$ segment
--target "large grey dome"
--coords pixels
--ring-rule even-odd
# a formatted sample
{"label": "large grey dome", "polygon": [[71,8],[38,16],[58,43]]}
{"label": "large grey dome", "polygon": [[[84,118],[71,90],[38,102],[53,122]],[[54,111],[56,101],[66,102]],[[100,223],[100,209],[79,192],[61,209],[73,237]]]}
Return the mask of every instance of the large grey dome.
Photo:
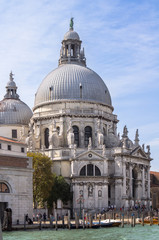
{"label": "large grey dome", "polygon": [[32,117],[32,112],[30,108],[23,102],[18,99],[2,99],[4,100],[0,101],[0,124],[17,124],[28,125],[31,117]]}
{"label": "large grey dome", "polygon": [[109,91],[102,79],[95,72],[88,68],[75,64],[65,64],[60,66],[56,69],[47,75],[42,82],[36,94],[35,99],[35,106],[47,103],[50,101],[65,100],[77,100],[86,101],[97,102],[111,106],[111,99]]}

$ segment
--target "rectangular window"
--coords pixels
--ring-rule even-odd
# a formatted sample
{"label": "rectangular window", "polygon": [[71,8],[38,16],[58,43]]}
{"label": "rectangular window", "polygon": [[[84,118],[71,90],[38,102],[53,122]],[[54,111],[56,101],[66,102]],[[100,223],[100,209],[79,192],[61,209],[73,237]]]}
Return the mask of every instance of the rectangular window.
{"label": "rectangular window", "polygon": [[13,129],[12,130],[12,138],[17,138],[17,130]]}
{"label": "rectangular window", "polygon": [[11,151],[11,145],[8,145],[8,150]]}
{"label": "rectangular window", "polygon": [[22,147],[21,150],[22,153],[24,153],[24,147]]}

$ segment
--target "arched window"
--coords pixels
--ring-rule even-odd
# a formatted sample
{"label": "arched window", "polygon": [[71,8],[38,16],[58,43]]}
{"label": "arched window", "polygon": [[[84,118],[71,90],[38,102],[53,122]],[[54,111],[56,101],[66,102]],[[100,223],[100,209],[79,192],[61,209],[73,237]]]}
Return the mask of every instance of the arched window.
{"label": "arched window", "polygon": [[93,172],[93,164],[88,164],[87,167],[87,176],[93,176],[94,175]]}
{"label": "arched window", "polygon": [[48,148],[49,148],[49,130],[50,129],[46,128],[44,134],[44,139],[45,147]]}
{"label": "arched window", "polygon": [[89,138],[91,137],[92,139],[92,128],[90,126],[86,126],[85,129],[85,147],[87,147],[89,143]]}
{"label": "arched window", "polygon": [[101,176],[101,174],[100,170],[96,165],[95,167],[95,176]]}
{"label": "arched window", "polygon": [[73,128],[74,138],[74,142],[77,146],[78,148],[79,144],[79,128],[76,126],[71,127]]}
{"label": "arched window", "polygon": [[10,192],[8,187],[5,183],[1,182],[0,183],[0,193],[9,193]]}
{"label": "arched window", "polygon": [[86,176],[86,166],[85,166],[81,169],[80,174],[80,176]]}
{"label": "arched window", "polygon": [[86,165],[83,167],[82,168],[80,171],[80,176],[101,176],[101,172],[99,168],[96,166],[92,164],[87,164],[89,165]]}

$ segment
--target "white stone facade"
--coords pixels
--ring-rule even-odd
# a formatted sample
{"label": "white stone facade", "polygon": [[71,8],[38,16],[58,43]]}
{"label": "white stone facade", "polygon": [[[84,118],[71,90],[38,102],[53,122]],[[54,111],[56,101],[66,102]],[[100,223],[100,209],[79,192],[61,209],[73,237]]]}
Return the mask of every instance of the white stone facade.
{"label": "white stone facade", "polygon": [[73,194],[73,210],[81,210],[83,207],[85,210],[98,212],[110,205],[115,205],[117,209],[123,207],[127,208],[139,204],[149,206],[150,200],[150,182],[149,173],[151,160],[149,146],[146,151],[139,145],[138,132],[137,129],[134,144],[128,137],[128,132],[125,125],[122,137],[117,134],[117,116],[113,114],[113,108],[111,104],[111,98],[108,89],[100,77],[91,70],[87,68],[83,50],[81,51],[81,42],[77,33],[70,27],[70,31],[65,34],[62,45],[59,63],[59,67],[48,75],[43,81],[36,93],[34,111],[30,124],[30,135],[27,141],[29,150],[42,152],[49,156],[52,160],[53,164],[53,171],[58,175],[62,175],[71,183]]}

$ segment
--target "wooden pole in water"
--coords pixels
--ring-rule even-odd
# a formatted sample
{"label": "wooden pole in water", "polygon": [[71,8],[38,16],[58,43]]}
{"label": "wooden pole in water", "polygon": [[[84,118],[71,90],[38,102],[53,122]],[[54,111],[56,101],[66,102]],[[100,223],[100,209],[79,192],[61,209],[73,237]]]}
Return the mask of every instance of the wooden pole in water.
{"label": "wooden pole in water", "polygon": [[41,230],[42,226],[41,225],[41,220],[40,218],[39,226],[39,230]]}
{"label": "wooden pole in water", "polygon": [[158,227],[159,225],[159,211],[158,213]]}
{"label": "wooden pole in water", "polygon": [[24,230],[26,230],[26,214],[24,214]]}
{"label": "wooden pole in water", "polygon": [[129,211],[127,211],[127,224],[129,225],[130,224],[129,219]]}
{"label": "wooden pole in water", "polygon": [[52,220],[52,213],[50,216],[50,228],[53,228],[53,223],[52,222],[53,218]]}
{"label": "wooden pole in water", "polygon": [[133,227],[135,227],[136,223],[136,215],[134,213],[133,220]]}
{"label": "wooden pole in water", "polygon": [[123,229],[124,227],[124,213],[122,213],[122,224],[121,225]]}
{"label": "wooden pole in water", "polygon": [[56,231],[58,227],[57,224],[57,210],[55,208],[55,227]]}
{"label": "wooden pole in water", "polygon": [[75,221],[76,229],[80,228],[79,227],[79,221],[76,211],[75,214]]}
{"label": "wooden pole in water", "polygon": [[154,225],[153,224],[153,213],[154,212],[150,211],[150,226]]}
{"label": "wooden pole in water", "polygon": [[1,215],[0,218],[0,240],[3,240],[2,234],[2,230],[1,219]]}
{"label": "wooden pole in water", "polygon": [[144,211],[142,214],[142,226],[144,226]]}
{"label": "wooden pole in water", "polygon": [[134,218],[134,213],[132,213],[131,216],[131,227],[134,227],[134,221],[133,216]]}
{"label": "wooden pole in water", "polygon": [[68,225],[69,231],[71,229],[70,218],[70,210],[68,210]]}
{"label": "wooden pole in water", "polygon": [[93,215],[89,214],[89,227],[92,228],[92,216]]}
{"label": "wooden pole in water", "polygon": [[99,214],[99,225],[101,228],[101,214]]}
{"label": "wooden pole in water", "polygon": [[83,208],[82,212],[83,222],[83,229],[85,229],[85,212]]}
{"label": "wooden pole in water", "polygon": [[65,225],[64,222],[64,215],[62,215],[62,224],[63,230]]}
{"label": "wooden pole in water", "polygon": [[88,228],[88,214],[86,212],[86,228]]}

